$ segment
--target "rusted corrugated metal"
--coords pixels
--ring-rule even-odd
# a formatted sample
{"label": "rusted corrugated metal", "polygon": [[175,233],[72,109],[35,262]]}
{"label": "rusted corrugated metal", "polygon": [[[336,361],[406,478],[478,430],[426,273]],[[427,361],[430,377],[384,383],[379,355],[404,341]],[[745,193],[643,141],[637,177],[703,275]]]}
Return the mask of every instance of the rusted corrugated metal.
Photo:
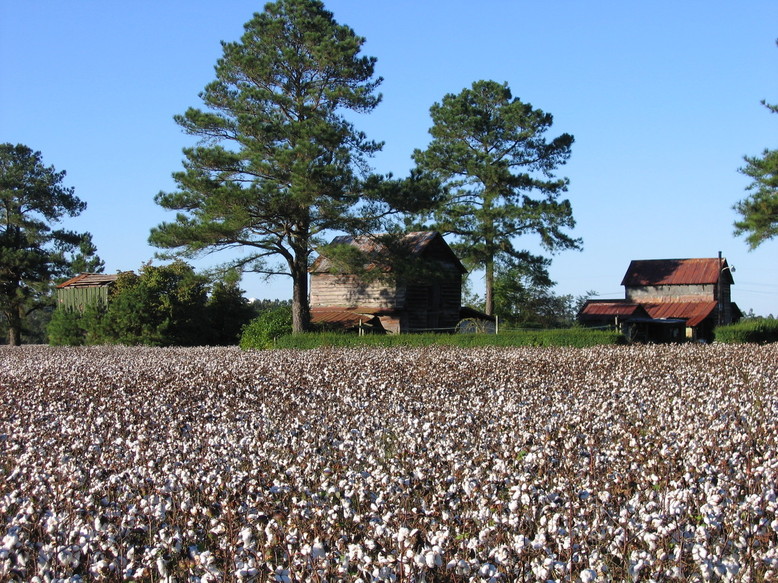
{"label": "rusted corrugated metal", "polygon": [[630,317],[638,315],[642,316],[644,311],[639,304],[622,301],[600,301],[594,300],[586,303],[581,311],[581,315],[588,316]]}
{"label": "rusted corrugated metal", "polygon": [[62,283],[57,286],[58,289],[78,287],[99,287],[112,285],[116,280],[120,274],[103,274],[83,273]]}
{"label": "rusted corrugated metal", "polygon": [[723,281],[730,284],[734,283],[729,266],[724,258],[720,262],[718,258],[693,258],[689,259],[633,260],[630,264],[621,284],[627,286],[683,285],[717,284],[720,270]]}
{"label": "rusted corrugated metal", "polygon": [[313,309],[311,312],[311,323],[327,327],[342,328],[350,329],[365,326],[378,330],[382,330],[381,321],[377,314],[384,313],[380,310],[360,309],[351,310],[335,309]]}
{"label": "rusted corrugated metal", "polygon": [[[412,256],[423,256],[434,247],[437,252],[445,255],[447,260],[454,264],[464,274],[466,270],[460,261],[447,245],[440,234],[435,231],[421,231],[406,233],[401,240],[402,247]],[[388,252],[381,235],[375,236],[355,236],[346,235],[336,237],[332,240],[331,245],[352,245],[364,253],[379,256]],[[325,256],[320,254],[308,270],[312,273],[323,273],[330,272],[333,266],[331,261]],[[364,266],[368,270],[375,269],[379,262]]]}
{"label": "rusted corrugated metal", "polygon": [[718,305],[716,301],[705,301],[701,302],[671,302],[651,303],[643,304],[646,310],[652,318],[659,319],[681,319],[686,320],[687,327],[694,327],[698,326],[707,318],[713,315]]}

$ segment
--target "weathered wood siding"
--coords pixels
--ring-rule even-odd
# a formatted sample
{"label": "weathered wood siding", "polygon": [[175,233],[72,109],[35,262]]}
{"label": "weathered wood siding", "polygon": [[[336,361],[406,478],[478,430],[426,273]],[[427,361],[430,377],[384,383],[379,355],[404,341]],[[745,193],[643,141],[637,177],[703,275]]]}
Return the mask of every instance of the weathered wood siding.
{"label": "weathered wood siding", "polygon": [[66,309],[83,311],[86,306],[90,305],[105,304],[108,300],[109,286],[91,286],[89,287],[84,287],[62,288],[57,290],[57,296],[58,306]]}
{"label": "weathered wood siding", "polygon": [[687,285],[663,285],[626,287],[626,300],[637,303],[646,302],[687,301],[712,301],[716,299],[716,284],[691,284]]}
{"label": "weathered wood siding", "polygon": [[441,265],[441,274],[446,274],[438,280],[425,285],[413,285],[408,287],[407,294],[408,328],[412,330],[428,329],[429,330],[455,328],[459,321],[459,314],[461,298],[461,274],[447,265]]}
{"label": "weathered wood siding", "polygon": [[393,285],[389,285],[384,281],[365,282],[355,276],[324,273],[312,273],[311,278],[310,290],[311,300],[311,307],[358,307],[381,308],[403,308],[405,304],[405,297],[404,288]]}

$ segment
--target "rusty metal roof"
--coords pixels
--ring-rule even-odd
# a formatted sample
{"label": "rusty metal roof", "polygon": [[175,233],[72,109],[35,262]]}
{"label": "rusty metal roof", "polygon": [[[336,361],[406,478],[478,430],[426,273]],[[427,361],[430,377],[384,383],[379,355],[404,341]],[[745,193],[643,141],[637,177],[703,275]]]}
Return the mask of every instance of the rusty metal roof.
{"label": "rusty metal roof", "polygon": [[382,310],[365,308],[345,309],[317,309],[315,308],[311,310],[311,322],[315,324],[324,324],[341,326],[346,327],[355,327],[361,325],[367,325],[380,326],[380,320],[376,317]]}
{"label": "rusty metal roof", "polygon": [[685,320],[687,326],[696,327],[714,312],[718,306],[716,301],[687,302],[679,301],[674,301],[647,303],[638,304],[619,300],[589,300],[582,309],[580,315],[585,318],[608,317],[636,318],[647,317],[664,320],[671,319]]}
{"label": "rusty metal roof", "polygon": [[696,327],[712,314],[716,309],[718,305],[716,301],[703,301],[701,302],[674,302],[646,303],[642,304],[651,317],[657,319],[682,319],[686,320],[686,325],[690,327]]}
{"label": "rusty metal roof", "polygon": [[639,304],[634,303],[621,300],[589,300],[584,306],[581,311],[581,315],[592,317],[596,316],[605,317],[620,317],[649,316],[644,308]]}
{"label": "rusty metal roof", "polygon": [[105,274],[83,273],[57,285],[57,289],[73,287],[101,287],[113,284],[120,274]]}
{"label": "rusty metal roof", "polygon": [[[446,248],[452,262],[464,273],[466,270],[438,231],[419,231],[405,234],[400,242],[410,255],[423,255],[435,240],[439,240]],[[366,235],[358,236],[345,235],[336,237],[332,240],[331,245],[353,245],[361,251],[368,254],[375,254],[379,255],[388,253],[385,244],[382,240],[381,235],[373,236]],[[322,273],[331,271],[332,262],[321,253],[312,264],[309,271],[313,273]],[[367,270],[375,268],[376,264],[366,265]]]}
{"label": "rusty metal roof", "polygon": [[621,285],[628,286],[663,285],[687,285],[714,284],[718,282],[719,272],[721,270],[722,281],[731,284],[735,283],[725,258],[719,263],[719,258],[692,258],[690,259],[634,260],[630,264]]}

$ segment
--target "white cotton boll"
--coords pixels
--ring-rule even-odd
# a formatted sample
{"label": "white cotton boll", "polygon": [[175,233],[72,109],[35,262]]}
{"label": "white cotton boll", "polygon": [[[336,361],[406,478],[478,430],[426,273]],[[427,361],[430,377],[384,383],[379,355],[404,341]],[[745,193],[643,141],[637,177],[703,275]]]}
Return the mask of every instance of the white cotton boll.
{"label": "white cotton boll", "polygon": [[240,536],[243,547],[247,549],[253,547],[253,530],[249,527],[244,527],[240,532]]}
{"label": "white cotton boll", "polygon": [[646,562],[641,559],[636,561],[631,561],[628,570],[629,575],[636,581],[639,577],[640,571],[646,566]]}
{"label": "white cotton boll", "polygon": [[161,577],[168,577],[168,571],[166,561],[162,557],[158,557],[156,562],[157,569]]}
{"label": "white cotton boll", "polygon": [[657,542],[658,538],[655,533],[648,532],[643,535],[643,539],[651,552],[657,548]]}
{"label": "white cotton boll", "polygon": [[497,572],[496,566],[490,563],[485,563],[480,567],[479,571],[479,575],[483,578],[489,579],[494,576]]}
{"label": "white cotton boll", "polygon": [[706,549],[702,545],[696,544],[692,547],[692,556],[695,561],[699,563],[707,559],[708,553]]}
{"label": "white cotton boll", "polygon": [[312,559],[318,559],[324,557],[326,553],[324,546],[321,541],[317,540],[311,547],[311,555]]}
{"label": "white cotton boll", "polygon": [[513,549],[516,553],[522,553],[525,549],[527,547],[531,545],[531,543],[527,537],[523,535],[518,535],[514,537]]}
{"label": "white cotton boll", "polygon": [[431,569],[436,566],[436,554],[431,551],[427,551],[424,555],[424,563],[426,567]]}
{"label": "white cotton boll", "polygon": [[532,570],[538,580],[542,581],[546,581],[549,576],[549,571],[544,565],[533,563],[532,566]]}
{"label": "white cotton boll", "polygon": [[537,533],[535,538],[533,539],[531,544],[533,549],[538,550],[545,548],[546,544],[546,538],[545,534],[541,533]]}
{"label": "white cotton boll", "polygon": [[585,569],[581,571],[579,576],[582,582],[583,583],[590,583],[596,580],[598,574],[592,569]]}
{"label": "white cotton boll", "polygon": [[18,533],[14,532],[3,537],[3,548],[11,550],[18,544],[19,538]]}
{"label": "white cotton boll", "polygon": [[700,571],[704,580],[709,581],[714,578],[715,573],[709,561],[704,561],[700,566]]}
{"label": "white cotton boll", "polygon": [[669,579],[674,579],[678,580],[682,579],[683,575],[681,568],[677,566],[675,566],[665,571],[665,576]]}

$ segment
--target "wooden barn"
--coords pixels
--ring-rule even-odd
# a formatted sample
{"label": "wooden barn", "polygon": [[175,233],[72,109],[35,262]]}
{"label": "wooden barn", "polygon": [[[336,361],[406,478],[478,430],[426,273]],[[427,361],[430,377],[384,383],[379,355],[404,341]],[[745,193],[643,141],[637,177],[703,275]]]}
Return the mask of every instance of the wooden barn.
{"label": "wooden barn", "polygon": [[[676,339],[677,333],[672,330],[681,322],[685,331],[684,335],[687,339],[712,341],[715,326],[735,322],[742,316],[739,310],[731,300],[732,270],[725,258],[666,259],[660,260],[632,260],[622,281],[625,291],[625,300],[592,301],[585,303],[578,320],[585,325],[601,325],[603,321],[620,319],[623,324],[640,324],[649,340],[661,340]],[[638,307],[645,313],[640,315],[635,311]]]}
{"label": "wooden barn", "polygon": [[399,254],[423,268],[424,275],[401,274],[388,262],[381,259],[389,253],[380,237],[361,237],[343,236],[334,238],[331,245],[352,245],[363,253],[368,262],[364,266],[364,276],[341,272],[325,254],[320,254],[311,266],[310,297],[312,323],[326,326],[351,328],[368,326],[371,330],[399,333],[455,329],[460,319],[460,307],[463,275],[467,271],[440,234],[433,231],[407,233],[399,242]]}
{"label": "wooden barn", "polygon": [[86,306],[107,303],[109,291],[120,274],[105,274],[83,273],[62,283],[57,286],[57,305],[62,308],[82,311]]}

